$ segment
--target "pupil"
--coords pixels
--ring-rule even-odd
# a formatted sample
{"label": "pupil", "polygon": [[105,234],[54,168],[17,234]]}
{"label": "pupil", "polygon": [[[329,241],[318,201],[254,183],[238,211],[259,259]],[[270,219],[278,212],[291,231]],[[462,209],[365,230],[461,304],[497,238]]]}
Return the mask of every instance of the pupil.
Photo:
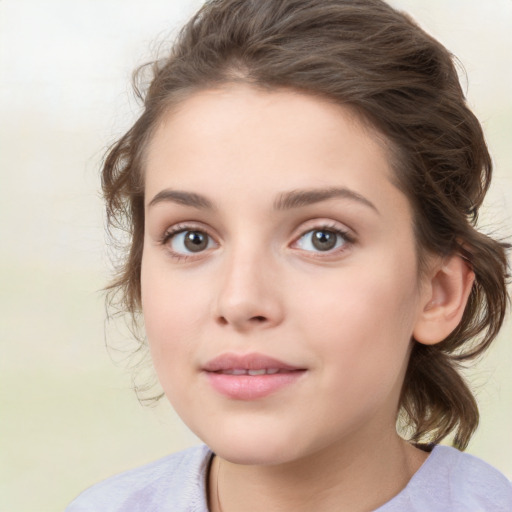
{"label": "pupil", "polygon": [[333,248],[336,244],[336,234],[332,232],[323,230],[321,231],[316,231],[313,233],[313,237],[312,241],[313,245],[316,249],[325,251]]}
{"label": "pupil", "polygon": [[192,252],[198,252],[205,249],[207,245],[207,238],[204,233],[199,232],[195,231],[191,231],[186,234],[185,238],[184,243],[188,250]]}

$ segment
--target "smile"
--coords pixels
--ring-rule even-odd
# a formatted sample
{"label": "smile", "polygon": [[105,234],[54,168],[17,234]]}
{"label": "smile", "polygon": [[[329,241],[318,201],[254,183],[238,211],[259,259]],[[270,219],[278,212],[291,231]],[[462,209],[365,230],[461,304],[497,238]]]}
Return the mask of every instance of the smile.
{"label": "smile", "polygon": [[296,382],[306,373],[306,369],[293,366],[270,357],[259,354],[248,354],[244,355],[230,354],[224,354],[207,363],[203,369],[210,385],[217,392],[231,399],[248,401],[260,399],[275,393]]}
{"label": "smile", "polygon": [[248,375],[252,376],[263,375],[273,375],[279,373],[288,373],[294,370],[287,370],[276,368],[270,368],[266,369],[261,369],[255,370],[241,369],[223,370],[215,373],[227,375]]}

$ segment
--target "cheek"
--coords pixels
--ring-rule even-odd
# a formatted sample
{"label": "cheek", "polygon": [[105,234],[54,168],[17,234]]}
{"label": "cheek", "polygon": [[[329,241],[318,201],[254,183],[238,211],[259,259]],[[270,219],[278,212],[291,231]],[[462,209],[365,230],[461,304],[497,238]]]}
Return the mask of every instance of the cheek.
{"label": "cheek", "polygon": [[158,260],[149,256],[142,260],[141,284],[142,306],[145,329],[153,362],[160,380],[165,388],[165,381],[180,372],[185,368],[184,362],[190,359],[190,354],[198,334],[199,325],[200,295],[192,290],[189,283],[181,283],[179,279],[173,278]]}
{"label": "cheek", "polygon": [[354,268],[335,279],[323,283],[324,293],[312,293],[310,297],[316,297],[302,303],[304,322],[300,329],[308,333],[308,338],[315,340],[316,347],[322,354],[322,364],[331,365],[333,369],[328,378],[342,380],[348,386],[361,386],[372,385],[374,375],[391,382],[401,372],[407,356],[414,323],[417,300],[415,272],[413,268],[409,269],[393,264],[379,266]]}

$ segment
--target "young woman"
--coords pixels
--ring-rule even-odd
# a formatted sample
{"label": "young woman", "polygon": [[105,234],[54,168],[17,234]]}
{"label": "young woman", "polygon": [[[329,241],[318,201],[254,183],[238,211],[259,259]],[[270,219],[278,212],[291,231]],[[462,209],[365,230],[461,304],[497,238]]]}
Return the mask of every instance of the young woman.
{"label": "young woman", "polygon": [[[183,29],[169,57],[154,63],[141,117],[108,153],[102,175],[110,224],[127,226],[131,236],[129,254],[112,288],[135,317],[142,313],[148,345],[162,389],[183,420],[206,443],[97,484],[69,505],[70,511],[373,511],[511,511],[512,486],[503,475],[480,460],[462,453],[478,423],[478,404],[457,370],[488,348],[502,325],[507,306],[505,245],[477,231],[474,224],[491,178],[491,162],[479,123],[467,107],[449,52],[408,18],[379,0],[210,0]],[[455,449],[437,444],[451,433]]]}

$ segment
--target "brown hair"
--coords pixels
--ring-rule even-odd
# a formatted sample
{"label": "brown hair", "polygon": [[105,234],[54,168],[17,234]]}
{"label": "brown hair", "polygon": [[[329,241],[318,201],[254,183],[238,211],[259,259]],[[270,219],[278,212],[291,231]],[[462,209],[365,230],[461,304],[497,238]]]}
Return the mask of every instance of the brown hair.
{"label": "brown hair", "polygon": [[[320,96],[350,106],[382,133],[391,148],[397,184],[409,199],[413,207],[420,270],[423,264],[422,256],[428,252],[444,255],[459,252],[473,269],[476,279],[461,324],[441,343],[431,346],[414,343],[400,401],[401,416],[412,431],[411,440],[437,442],[454,431],[454,445],[463,450],[477,426],[479,415],[475,399],[458,371],[460,364],[481,354],[495,338],[504,320],[508,299],[506,284],[507,274],[506,245],[475,230],[478,212],[490,183],[492,164],[479,122],[467,107],[451,54],[407,17],[380,0],[209,0],[182,30],[168,57],[150,64],[151,82],[145,93],[136,89],[144,104],[144,111],[131,129],[109,150],[104,165],[102,179],[109,226],[126,228],[130,236],[129,251],[110,290],[110,302],[117,292],[121,308],[135,316],[140,310],[140,275],[144,229],[144,150],[159,119],[174,104],[196,91],[238,81],[269,89],[289,88]],[[148,70],[147,66],[138,71],[138,79]]]}

